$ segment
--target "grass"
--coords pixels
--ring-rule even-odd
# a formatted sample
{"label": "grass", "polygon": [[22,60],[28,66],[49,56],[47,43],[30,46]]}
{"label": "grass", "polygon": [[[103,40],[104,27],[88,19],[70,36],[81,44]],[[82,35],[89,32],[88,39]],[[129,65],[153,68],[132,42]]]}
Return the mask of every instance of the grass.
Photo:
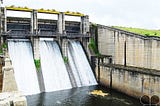
{"label": "grass", "polygon": [[114,26],[112,27],[124,30],[135,33],[147,36],[156,36],[160,37],[160,30],[154,30],[144,29],[138,28],[126,27],[118,26]]}
{"label": "grass", "polygon": [[40,59],[36,60],[37,59],[34,60],[36,68],[39,73],[40,70],[40,65],[41,67],[40,63]]}

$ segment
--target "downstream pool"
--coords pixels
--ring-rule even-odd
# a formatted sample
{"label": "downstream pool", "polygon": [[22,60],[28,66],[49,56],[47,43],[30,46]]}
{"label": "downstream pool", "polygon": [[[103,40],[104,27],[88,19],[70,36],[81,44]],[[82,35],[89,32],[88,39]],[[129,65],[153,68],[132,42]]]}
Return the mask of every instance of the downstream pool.
{"label": "downstream pool", "polygon": [[[27,95],[27,100],[28,106],[142,106],[138,100],[122,94],[115,91],[110,91],[103,87],[99,86],[92,86],[88,87],[74,88],[72,89],[59,91],[46,93],[41,93],[36,95],[28,96]],[[108,95],[104,96],[105,97],[98,95],[93,95],[89,92],[91,92],[94,90],[101,90],[106,93],[108,93]]]}

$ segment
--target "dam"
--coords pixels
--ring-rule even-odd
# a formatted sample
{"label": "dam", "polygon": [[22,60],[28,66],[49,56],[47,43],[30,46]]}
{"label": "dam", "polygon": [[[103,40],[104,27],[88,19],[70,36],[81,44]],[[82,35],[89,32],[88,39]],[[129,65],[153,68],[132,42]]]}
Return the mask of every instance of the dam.
{"label": "dam", "polygon": [[[5,103],[9,105],[21,103],[24,105],[34,106],[47,105],[55,105],[68,106],[72,105],[99,106],[111,105],[115,106],[119,104],[123,106],[140,106],[141,104],[140,98],[146,95],[150,97],[155,95],[159,97],[160,95],[160,77],[159,64],[155,64],[160,61],[158,52],[159,48],[159,37],[147,37],[129,32],[106,26],[89,23],[89,16],[78,12],[60,12],[55,10],[33,9],[26,7],[18,7],[10,6],[10,7],[1,7],[1,23],[0,30],[2,54],[1,57],[1,62],[3,66],[2,71],[2,92],[15,92],[20,91],[23,98],[21,99],[14,99],[9,102],[6,99]],[[19,17],[7,16],[7,11],[17,11],[29,13],[31,17]],[[98,89],[109,93],[109,95],[103,98],[95,95],[91,95],[90,91]],[[57,15],[57,20],[53,19],[42,19],[38,17],[39,13],[44,14]],[[65,20],[66,16],[71,16],[78,17],[80,21],[73,21]],[[93,42],[94,41],[97,51],[98,49],[99,54],[95,53],[95,48],[91,46]],[[160,102],[150,102],[157,105]]]}

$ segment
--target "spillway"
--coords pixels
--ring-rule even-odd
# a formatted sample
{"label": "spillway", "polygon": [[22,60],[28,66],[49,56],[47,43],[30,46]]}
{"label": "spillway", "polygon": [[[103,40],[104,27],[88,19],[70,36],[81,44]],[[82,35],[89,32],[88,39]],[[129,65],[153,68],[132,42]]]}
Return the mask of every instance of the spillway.
{"label": "spillway", "polygon": [[71,70],[73,74],[74,80],[75,78],[76,85],[77,87],[88,86],[92,85],[96,85],[97,83],[91,68],[88,61],[83,49],[80,43],[81,42],[75,41],[71,41],[70,40],[69,45],[68,49],[69,47],[68,54],[69,64],[71,68]]}
{"label": "spillway", "polygon": [[41,66],[43,75],[45,90],[47,92],[55,91],[60,90],[72,88],[68,73],[63,60],[58,44],[54,41],[45,40],[41,40],[40,43],[40,50]]}
{"label": "spillway", "polygon": [[31,44],[30,42],[25,40],[26,41],[18,40],[9,40],[8,43],[9,55],[11,59],[14,70],[15,78],[17,83],[18,89],[18,90],[23,92],[26,95],[28,95],[40,93],[40,91],[38,81],[35,65],[34,63],[32,49]]}
{"label": "spillway", "polygon": [[[76,41],[70,41],[68,44],[68,66],[71,68],[66,68],[61,52],[58,45],[56,41],[50,40],[40,40],[40,55],[41,65],[42,79],[41,79],[44,84],[44,90],[45,92],[49,92],[67,89],[69,89],[73,87],[80,87],[85,86],[96,85],[97,83],[93,73],[86,56],[80,42]],[[15,74],[15,78],[18,86],[18,90],[22,91],[26,95],[28,95],[40,93],[40,90],[37,75],[36,68],[34,62],[31,44],[29,41],[23,40],[9,40],[8,42],[9,54],[11,59]]]}

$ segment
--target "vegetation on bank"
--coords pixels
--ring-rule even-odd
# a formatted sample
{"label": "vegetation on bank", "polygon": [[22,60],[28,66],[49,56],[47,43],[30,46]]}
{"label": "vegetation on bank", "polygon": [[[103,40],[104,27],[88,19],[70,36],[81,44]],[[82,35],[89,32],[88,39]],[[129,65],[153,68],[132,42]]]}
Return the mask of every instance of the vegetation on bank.
{"label": "vegetation on bank", "polygon": [[36,60],[36,58],[34,61],[36,68],[39,73],[41,66],[41,64],[40,59]]}
{"label": "vegetation on bank", "polygon": [[91,32],[93,35],[93,36],[90,40],[89,45],[88,46],[91,51],[93,51],[96,56],[100,56],[101,55],[98,50],[98,48],[96,44],[98,42],[96,38],[95,40],[94,37],[97,38],[98,38],[98,31],[97,24],[95,23],[91,23],[91,30],[92,28]]}
{"label": "vegetation on bank", "polygon": [[146,29],[136,28],[128,27],[116,26],[112,26],[112,27],[124,30],[135,33],[147,36],[156,36],[160,37],[160,30],[152,30]]}
{"label": "vegetation on bank", "polygon": [[97,55],[95,56],[100,56],[100,54],[96,46],[96,44],[93,38],[91,38],[91,39],[88,46],[90,50],[91,50]]}

